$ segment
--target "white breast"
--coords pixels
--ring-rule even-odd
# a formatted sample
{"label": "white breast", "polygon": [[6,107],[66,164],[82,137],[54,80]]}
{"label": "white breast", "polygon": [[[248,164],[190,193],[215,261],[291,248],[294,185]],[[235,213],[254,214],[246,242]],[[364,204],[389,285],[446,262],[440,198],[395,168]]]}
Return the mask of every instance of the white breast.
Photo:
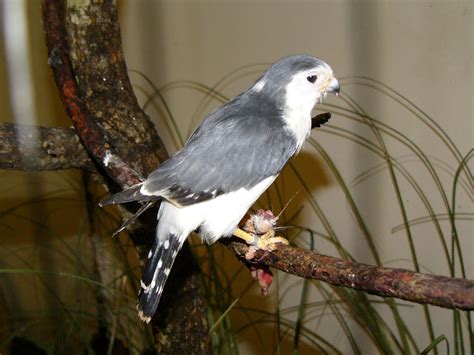
{"label": "white breast", "polygon": [[297,141],[297,150],[298,152],[305,140],[309,136],[311,129],[311,112],[316,104],[321,98],[321,93],[314,87],[309,84],[306,79],[306,75],[304,72],[295,75],[291,81],[286,85],[285,100],[285,107],[283,113],[283,117],[288,128],[294,135]]}
{"label": "white breast", "polygon": [[286,123],[287,127],[291,130],[297,141],[297,145],[296,152],[300,150],[304,142],[308,137],[310,133],[311,129],[311,115],[297,110],[290,110],[285,110],[283,117]]}
{"label": "white breast", "polygon": [[168,202],[163,201],[158,217],[160,219],[158,229],[158,236],[165,236],[169,233],[181,236],[186,236],[199,227],[201,236],[207,243],[211,244],[221,237],[230,235],[248,210],[260,196],[271,184],[275,180],[276,176],[272,176],[263,180],[252,188],[248,190],[244,188],[222,195],[210,200],[183,207],[177,207]]}

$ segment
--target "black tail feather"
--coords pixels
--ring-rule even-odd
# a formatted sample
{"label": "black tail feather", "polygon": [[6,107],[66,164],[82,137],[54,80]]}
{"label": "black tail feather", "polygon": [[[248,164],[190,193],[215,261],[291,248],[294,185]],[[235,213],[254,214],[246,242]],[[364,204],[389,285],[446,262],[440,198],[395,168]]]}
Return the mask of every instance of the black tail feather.
{"label": "black tail feather", "polygon": [[157,308],[167,279],[177,254],[181,248],[184,240],[173,234],[169,234],[166,238],[156,236],[154,244],[148,255],[148,259],[143,270],[141,284],[141,288],[137,302],[137,309],[142,320],[148,323],[154,314]]}

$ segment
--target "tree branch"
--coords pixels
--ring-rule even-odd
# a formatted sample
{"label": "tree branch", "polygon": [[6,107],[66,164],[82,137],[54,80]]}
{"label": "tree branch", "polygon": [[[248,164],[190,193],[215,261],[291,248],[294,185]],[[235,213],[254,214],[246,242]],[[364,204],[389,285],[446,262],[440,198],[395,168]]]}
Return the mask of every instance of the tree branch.
{"label": "tree branch", "polygon": [[380,267],[364,264],[320,254],[316,252],[285,245],[279,243],[277,249],[271,252],[258,250],[250,261],[245,258],[249,245],[233,239],[226,245],[230,250],[246,263],[269,266],[299,277],[323,281],[333,285],[349,288],[384,297],[392,297],[423,304],[429,304],[446,308],[468,310],[474,310],[474,281],[465,279],[417,273],[410,270]]}
{"label": "tree branch", "polygon": [[[95,166],[89,156],[76,133],[75,129],[71,128],[35,126],[28,130],[20,129],[21,127],[12,123],[0,124],[0,169],[9,170],[36,171],[53,171],[71,169],[83,169],[96,172]],[[24,145],[22,142],[30,141],[32,138],[21,134],[28,131],[37,130],[37,140],[36,145],[33,149],[34,155],[29,154],[23,150]],[[312,118],[312,128],[319,127],[328,121],[331,116],[331,113],[322,113]],[[127,184],[131,184],[130,180]]]}
{"label": "tree branch", "polygon": [[[86,1],[42,0],[42,14],[49,59],[62,102],[75,127],[76,132],[85,148],[102,172],[110,177],[109,188],[117,190],[112,181],[122,188],[140,182],[140,176],[148,176],[168,155],[151,121],[138,105],[130,83],[122,51],[120,29],[118,24],[116,2],[112,0]],[[189,256],[183,256],[189,246],[186,243],[175,264],[181,264],[186,271],[169,277],[178,279],[165,288],[163,298],[170,293],[169,302],[160,302],[157,316],[152,321],[157,350],[164,353],[178,349],[207,349],[210,345],[207,324],[207,305],[198,268]],[[142,218],[129,233],[142,262],[146,261],[146,255],[153,241],[156,213],[142,214]],[[179,302],[183,296],[194,297],[194,302]],[[187,324],[199,324],[190,333]],[[201,307],[193,309],[197,303]],[[166,317],[167,312],[172,316]]]}
{"label": "tree branch", "polygon": [[[115,181],[123,187],[140,181],[138,174],[146,175],[155,169],[166,155],[163,145],[147,116],[139,107],[130,84],[121,48],[121,38],[115,11],[115,1],[105,0],[102,4],[78,3],[71,3],[67,10],[63,0],[42,0],[42,14],[49,59],[61,99],[81,141],[96,163]],[[131,145],[136,149],[128,149]]]}
{"label": "tree branch", "polygon": [[96,171],[93,164],[75,132],[73,128],[47,127],[34,127],[37,132],[37,140],[34,148],[34,155],[29,154],[22,149],[27,145],[21,143],[32,140],[30,136],[26,136],[21,132],[30,131],[21,129],[16,125],[11,123],[0,124],[0,169],[13,170],[36,171],[44,171],[72,169],[78,168],[92,171]]}

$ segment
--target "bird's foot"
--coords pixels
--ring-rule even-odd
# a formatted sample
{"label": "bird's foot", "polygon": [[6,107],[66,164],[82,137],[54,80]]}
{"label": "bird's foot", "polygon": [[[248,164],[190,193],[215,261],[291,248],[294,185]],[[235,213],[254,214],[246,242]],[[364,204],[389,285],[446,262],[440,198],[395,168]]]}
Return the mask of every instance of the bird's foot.
{"label": "bird's foot", "polygon": [[260,236],[254,235],[254,242],[250,245],[248,250],[245,256],[246,260],[250,260],[254,258],[255,254],[258,250],[273,251],[278,248],[277,244],[281,243],[287,245],[289,244],[288,240],[284,238],[279,236],[275,236],[274,231],[272,230]]}
{"label": "bird's foot", "polygon": [[272,230],[258,237],[256,245],[258,249],[266,250],[268,251],[272,251],[277,249],[277,244],[281,243],[286,245],[290,244],[288,240],[280,236],[275,236],[275,232]]}
{"label": "bird's foot", "polygon": [[272,251],[277,249],[277,244],[281,243],[287,245],[289,244],[288,240],[284,238],[279,236],[275,236],[275,231],[271,230],[260,236],[245,231],[239,228],[236,228],[233,233],[234,236],[239,238],[245,241],[249,245],[249,249],[246,255],[246,260],[251,260],[254,256],[256,251],[259,250]]}
{"label": "bird's foot", "polygon": [[[275,236],[274,228],[278,219],[270,210],[258,210],[256,214],[251,215],[245,222],[242,229],[238,228],[234,231],[233,235],[244,240],[249,246],[248,250],[245,255],[245,260],[248,261],[254,259],[255,255],[258,250],[272,251],[277,249],[280,243],[288,245],[290,243],[284,238],[279,236]],[[245,263],[250,270],[252,278],[256,280],[261,288],[262,295],[268,295],[268,290],[273,280],[273,275],[268,266],[260,265],[254,261]]]}
{"label": "bird's foot", "polygon": [[245,241],[247,244],[252,245],[253,245],[256,239],[256,237],[254,234],[250,233],[247,232],[239,228],[236,228],[233,233],[233,236],[237,237]]}
{"label": "bird's foot", "polygon": [[260,209],[245,222],[243,229],[238,228],[233,232],[234,236],[241,238],[250,246],[248,251],[245,256],[246,260],[250,260],[253,259],[257,250],[273,251],[277,249],[277,244],[282,243],[287,245],[290,243],[284,238],[279,236],[275,236],[274,228],[279,217],[275,217],[271,211]]}

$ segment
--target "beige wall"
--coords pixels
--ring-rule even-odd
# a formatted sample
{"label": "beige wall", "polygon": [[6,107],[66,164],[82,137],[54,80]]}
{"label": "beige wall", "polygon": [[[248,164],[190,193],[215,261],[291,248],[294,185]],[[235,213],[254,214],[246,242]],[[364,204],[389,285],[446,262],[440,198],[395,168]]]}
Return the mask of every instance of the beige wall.
{"label": "beige wall", "polygon": [[[306,53],[319,56],[328,61],[339,76],[354,75],[371,76],[399,90],[434,117],[451,117],[444,127],[453,139],[461,144],[464,151],[469,147],[472,130],[460,130],[454,120],[462,120],[472,114],[472,7],[470,1],[239,1],[145,1],[122,1],[123,32],[129,67],[142,70],[160,84],[176,80],[196,80],[210,85],[231,71],[243,65],[259,63],[270,63],[279,58],[294,53]],[[228,94],[235,94],[246,86],[241,84]]]}

